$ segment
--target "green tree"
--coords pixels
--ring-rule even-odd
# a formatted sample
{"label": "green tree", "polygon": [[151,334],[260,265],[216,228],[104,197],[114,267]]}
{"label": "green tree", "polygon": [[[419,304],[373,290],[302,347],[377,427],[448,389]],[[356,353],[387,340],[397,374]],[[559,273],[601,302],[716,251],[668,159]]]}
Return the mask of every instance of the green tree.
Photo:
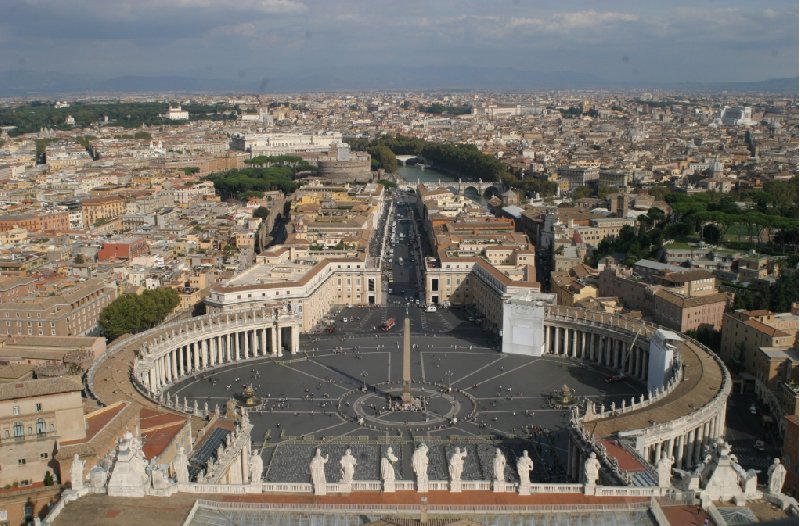
{"label": "green tree", "polygon": [[81,265],[85,263],[85,258],[82,254],[78,254],[73,258],[73,262],[78,265]]}
{"label": "green tree", "polygon": [[378,145],[369,149],[369,153],[377,162],[377,166],[389,173],[394,173],[397,169],[397,160],[394,152],[385,145]]}
{"label": "green tree", "polygon": [[593,193],[591,188],[587,186],[576,187],[572,192],[573,199],[580,199],[590,197]]}
{"label": "green tree", "polygon": [[48,469],[45,474],[43,481],[43,485],[46,486],[53,486],[54,484],[54,479],[52,474]]}
{"label": "green tree", "polygon": [[265,219],[269,216],[269,211],[266,207],[262,206],[259,206],[254,210],[253,215],[254,218]]}
{"label": "green tree", "polygon": [[124,294],[113,301],[101,312],[99,319],[99,326],[103,335],[111,341],[126,333],[135,333],[155,327],[179,304],[180,300],[177,292],[170,287],[144,291],[141,295],[129,294]]}
{"label": "green tree", "polygon": [[388,189],[392,189],[397,187],[397,185],[395,182],[385,179],[381,179],[377,182],[380,183],[383,187]]}
{"label": "green tree", "polygon": [[708,243],[713,244],[718,244],[721,238],[721,232],[718,226],[712,223],[704,225],[702,232],[702,239]]}

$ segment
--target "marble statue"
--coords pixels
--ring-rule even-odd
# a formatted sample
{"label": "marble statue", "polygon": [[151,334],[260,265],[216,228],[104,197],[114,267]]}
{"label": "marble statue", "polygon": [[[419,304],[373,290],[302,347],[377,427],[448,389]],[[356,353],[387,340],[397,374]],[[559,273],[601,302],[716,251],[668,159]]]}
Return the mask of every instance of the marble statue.
{"label": "marble statue", "polygon": [[84,469],[84,461],[82,461],[77,453],[74,456],[70,471],[72,489],[76,491],[81,490],[84,486],[84,477],[83,473]]}
{"label": "marble statue", "polygon": [[412,467],[417,479],[417,492],[428,492],[428,448],[423,442],[415,450],[412,456]]}
{"label": "marble statue", "polygon": [[768,486],[768,491],[773,494],[780,494],[784,484],[787,472],[785,467],[782,464],[780,459],[775,458],[772,467],[771,465],[767,472]]}
{"label": "marble statue", "polygon": [[501,482],[505,482],[505,476],[506,460],[501,450],[497,447],[495,457],[493,461],[493,467],[494,481]]}
{"label": "marble statue", "polygon": [[666,488],[670,487],[671,481],[671,471],[674,461],[672,458],[668,457],[666,452],[662,452],[662,456],[657,465],[658,481],[658,486],[662,488]]}
{"label": "marble statue", "polygon": [[261,480],[261,476],[264,472],[264,459],[261,458],[260,452],[253,451],[253,453],[250,457],[250,484],[258,484]]}
{"label": "marble statue", "polygon": [[528,455],[528,451],[524,450],[522,456],[518,458],[517,463],[517,471],[520,481],[520,485],[530,485],[530,473],[533,469],[533,463],[532,459]]}
{"label": "marble statue", "polygon": [[179,484],[186,484],[189,482],[188,465],[188,459],[184,447],[180,445],[173,461],[173,470],[176,481]]}
{"label": "marble statue", "polygon": [[130,432],[126,432],[118,442],[116,450],[116,460],[108,482],[108,496],[143,497],[145,493],[145,488],[150,481],[146,471],[146,462],[141,447],[141,441]]}
{"label": "marble statue", "polygon": [[325,495],[327,487],[325,472],[325,465],[328,461],[328,454],[324,457],[322,456],[320,448],[316,448],[315,456],[312,459],[309,465],[310,472],[313,489],[316,495]]}
{"label": "marble statue", "polygon": [[589,486],[594,486],[597,482],[601,465],[595,452],[591,452],[589,457],[584,464],[584,472],[585,484]]}
{"label": "marble statue", "polygon": [[157,466],[153,465],[150,469],[150,484],[152,488],[156,490],[160,490],[167,489],[170,485],[167,475],[163,470],[158,468]]}
{"label": "marble statue", "polygon": [[395,473],[393,465],[399,459],[394,455],[392,447],[388,447],[385,455],[381,460],[380,468],[381,474],[381,478],[384,483],[384,492],[395,492]]}
{"label": "marble statue", "polygon": [[460,481],[463,471],[464,462],[467,455],[466,449],[463,450],[456,446],[454,453],[451,455],[449,463],[449,473],[451,481]]}
{"label": "marble statue", "polygon": [[757,488],[757,476],[760,471],[753,469],[749,469],[745,474],[743,478],[743,488],[746,499],[752,499],[754,500],[760,498],[760,493]]}
{"label": "marble statue", "polygon": [[342,477],[340,482],[346,484],[351,484],[353,481],[355,467],[357,464],[355,457],[351,454],[351,449],[347,448],[343,456],[340,461],[341,467],[341,473]]}

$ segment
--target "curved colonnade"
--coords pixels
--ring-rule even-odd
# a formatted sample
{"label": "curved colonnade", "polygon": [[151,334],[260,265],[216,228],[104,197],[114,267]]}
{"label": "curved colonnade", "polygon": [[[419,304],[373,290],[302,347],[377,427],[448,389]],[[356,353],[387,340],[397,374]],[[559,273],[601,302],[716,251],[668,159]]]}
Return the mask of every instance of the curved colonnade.
{"label": "curved colonnade", "polygon": [[299,339],[303,315],[279,310],[254,309],[250,310],[202,316],[188,320],[175,326],[155,329],[146,333],[147,337],[139,343],[132,374],[133,383],[148,398],[157,399],[166,388],[185,377],[223,365],[260,357],[282,357],[284,353],[295,354],[299,351]]}
{"label": "curved colonnade", "polygon": [[[675,341],[676,361],[662,386],[652,389],[638,400],[631,399],[629,405],[602,407],[598,412],[593,408],[572,418],[573,442],[570,446],[569,474],[576,480],[580,478],[583,464],[591,452],[595,452],[609,464],[614,465],[599,440],[608,438],[620,441],[630,453],[653,465],[664,455],[673,459],[675,468],[688,469],[702,461],[704,448],[724,436],[727,401],[732,385],[729,372],[717,354],[693,339],[681,334],[681,340]],[[545,352],[587,360],[647,384],[650,340],[661,326],[604,313],[596,313],[568,307],[548,307],[545,319]],[[623,481],[628,478],[618,473]]]}
{"label": "curved colonnade", "polygon": [[[573,443],[570,447],[569,471],[575,481],[580,478],[583,462],[591,451],[604,452],[596,439],[623,438],[630,444],[635,453],[653,465],[663,453],[675,459],[676,467],[688,467],[700,461],[703,446],[723,436],[726,404],[731,387],[730,377],[725,367],[715,354],[697,342],[682,336],[682,341],[677,342],[676,360],[663,386],[651,390],[637,400],[595,409],[573,418]],[[171,323],[134,336],[109,348],[107,355],[135,345],[136,353],[131,378],[136,389],[148,399],[163,404],[161,396],[167,387],[189,375],[239,361],[298,352],[301,314],[277,310],[257,309],[233,313],[208,315]],[[588,362],[597,366],[624,373],[627,377],[647,384],[650,339],[660,326],[620,316],[575,308],[551,306],[546,309],[544,324],[544,353]],[[93,392],[94,373],[100,363],[95,363],[87,377],[88,389]],[[182,412],[194,414],[199,410],[183,406]],[[181,410],[176,402],[171,408]]]}

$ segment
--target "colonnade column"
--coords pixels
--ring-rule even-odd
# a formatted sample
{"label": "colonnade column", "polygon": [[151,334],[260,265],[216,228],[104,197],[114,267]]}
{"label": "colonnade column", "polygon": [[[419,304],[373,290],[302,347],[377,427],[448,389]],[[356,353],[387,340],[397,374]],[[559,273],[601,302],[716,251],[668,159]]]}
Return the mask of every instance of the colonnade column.
{"label": "colonnade column", "polygon": [[277,324],[274,324],[271,330],[271,349],[273,356],[281,356],[281,352],[278,346],[278,332],[279,330]]}
{"label": "colonnade column", "polygon": [[572,354],[570,354],[574,357],[578,357],[578,350],[579,338],[581,334],[581,332],[577,330],[574,330],[573,333]]}
{"label": "colonnade column", "polygon": [[260,342],[260,347],[261,355],[267,355],[267,342],[266,340],[267,328],[263,328],[259,330]]}
{"label": "colonnade column", "polygon": [[703,448],[705,440],[704,433],[704,426],[700,425],[695,429],[696,435],[696,440],[694,456],[694,462],[695,464],[699,462],[702,456]]}
{"label": "colonnade column", "polygon": [[587,347],[588,335],[587,331],[581,331],[582,337],[580,349],[580,356],[581,360],[586,358]]}
{"label": "colonnade column", "polygon": [[543,354],[549,353],[550,351],[550,335],[551,327],[546,325],[544,327],[544,349]]}
{"label": "colonnade column", "polygon": [[291,332],[291,354],[295,354],[299,352],[299,342],[300,326],[293,326],[290,328]]}
{"label": "colonnade column", "polygon": [[185,376],[186,372],[185,361],[183,346],[179,346],[177,349],[178,357],[178,367],[180,376]]}
{"label": "colonnade column", "polygon": [[696,430],[693,429],[688,432],[687,437],[687,443],[685,455],[686,463],[687,467],[691,466],[693,462],[695,445],[696,434]]}
{"label": "colonnade column", "polygon": [[571,330],[569,328],[565,328],[564,331],[564,350],[563,354],[566,356],[569,355],[570,349]]}
{"label": "colonnade column", "polygon": [[553,354],[558,355],[560,352],[559,346],[560,342],[559,339],[560,334],[560,330],[558,326],[554,326],[554,345]]}

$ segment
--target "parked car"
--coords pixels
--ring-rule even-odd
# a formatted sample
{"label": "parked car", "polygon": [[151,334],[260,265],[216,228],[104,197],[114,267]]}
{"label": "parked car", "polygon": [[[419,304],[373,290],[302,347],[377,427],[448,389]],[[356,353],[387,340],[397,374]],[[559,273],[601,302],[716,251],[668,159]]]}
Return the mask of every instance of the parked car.
{"label": "parked car", "polygon": [[620,374],[618,375],[610,375],[605,378],[605,382],[608,383],[615,383],[624,380],[625,376]]}

